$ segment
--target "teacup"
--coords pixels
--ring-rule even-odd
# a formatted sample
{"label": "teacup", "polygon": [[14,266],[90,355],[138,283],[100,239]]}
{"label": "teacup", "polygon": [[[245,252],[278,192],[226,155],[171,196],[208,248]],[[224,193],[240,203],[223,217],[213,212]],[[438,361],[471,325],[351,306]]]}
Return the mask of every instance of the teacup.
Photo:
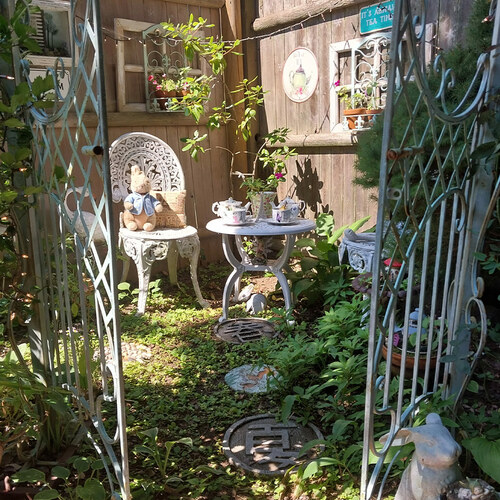
{"label": "teacup", "polygon": [[232,211],[226,213],[222,218],[224,223],[233,224],[243,224],[247,222],[250,215],[246,208],[233,208]]}
{"label": "teacup", "polygon": [[292,221],[296,218],[296,215],[292,209],[293,208],[288,208],[284,209],[280,208],[273,208],[272,213],[272,220],[277,223],[288,223]]}
{"label": "teacup", "polygon": [[305,202],[301,200],[298,200],[300,201],[291,204],[290,209],[292,213],[292,219],[296,219],[304,209],[305,207]]}

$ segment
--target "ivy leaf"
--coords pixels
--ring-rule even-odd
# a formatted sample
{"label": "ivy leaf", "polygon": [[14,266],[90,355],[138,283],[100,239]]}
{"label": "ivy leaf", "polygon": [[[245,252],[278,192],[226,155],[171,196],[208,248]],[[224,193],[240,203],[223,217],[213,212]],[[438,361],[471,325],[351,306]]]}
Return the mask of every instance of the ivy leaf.
{"label": "ivy leaf", "polygon": [[45,489],[41,491],[34,496],[34,500],[50,500],[59,499],[60,495],[58,491],[54,489]]}
{"label": "ivy leaf", "polygon": [[347,426],[354,422],[350,420],[337,419],[339,420],[336,420],[332,428],[331,436],[335,441],[342,437]]}
{"label": "ivy leaf", "polygon": [[45,474],[41,471],[37,469],[25,469],[27,470],[20,471],[12,475],[12,479],[17,482],[26,482],[33,483],[40,482],[45,483]]}
{"label": "ivy leaf", "polygon": [[77,486],[76,491],[78,497],[84,500],[106,500],[106,492],[104,488],[101,483],[97,480],[91,478],[86,480],[84,486]]}
{"label": "ivy leaf", "polygon": [[54,476],[57,478],[63,479],[67,479],[70,475],[70,470],[65,467],[59,466],[54,466],[51,471],[52,476]]}
{"label": "ivy leaf", "polygon": [[340,463],[337,459],[328,457],[323,457],[325,458],[320,458],[312,461],[307,465],[302,475],[302,479],[306,479],[312,476],[320,471],[322,467],[336,465]]}
{"label": "ivy leaf", "polygon": [[308,289],[313,285],[313,281],[309,279],[302,279],[293,284],[293,291],[294,295],[298,296],[304,291]]}

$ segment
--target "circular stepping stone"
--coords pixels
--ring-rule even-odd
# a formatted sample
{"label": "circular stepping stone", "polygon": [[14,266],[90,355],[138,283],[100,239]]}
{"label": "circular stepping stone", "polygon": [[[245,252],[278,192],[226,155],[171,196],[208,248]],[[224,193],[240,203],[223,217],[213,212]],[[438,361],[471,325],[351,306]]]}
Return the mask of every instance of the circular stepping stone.
{"label": "circular stepping stone", "polygon": [[241,391],[251,393],[262,393],[273,389],[276,385],[276,379],[279,377],[274,367],[270,366],[257,366],[249,364],[235,368],[225,375],[225,381],[230,387],[236,391]]}
{"label": "circular stepping stone", "polygon": [[223,442],[223,449],[231,464],[255,474],[272,476],[285,474],[287,470],[317,457],[323,446],[319,446],[312,449],[304,456],[299,457],[300,451],[304,444],[314,439],[324,439],[318,428],[312,424],[305,426],[297,423],[292,416],[287,423],[278,422],[272,414],[263,414],[245,418],[235,423],[226,431]]}
{"label": "circular stepping stone", "polygon": [[263,337],[272,338],[278,335],[269,321],[259,318],[238,318],[223,321],[215,326],[215,332],[218,337],[223,340],[231,343],[238,344],[254,341]]}

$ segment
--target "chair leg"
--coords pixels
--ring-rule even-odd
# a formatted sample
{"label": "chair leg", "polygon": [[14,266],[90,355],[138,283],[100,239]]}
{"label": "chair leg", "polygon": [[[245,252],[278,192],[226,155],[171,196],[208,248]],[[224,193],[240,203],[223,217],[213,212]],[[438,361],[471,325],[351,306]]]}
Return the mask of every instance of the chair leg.
{"label": "chair leg", "polygon": [[144,315],[149,285],[152,262],[151,258],[148,257],[148,253],[145,249],[143,242],[131,239],[124,239],[124,249],[128,257],[132,257],[136,265],[138,276],[138,284],[139,292],[137,310],[136,316]]}
{"label": "chair leg", "polygon": [[168,270],[170,284],[175,285],[178,283],[177,276],[178,254],[179,254],[178,250],[177,245],[170,245],[167,258]]}
{"label": "chair leg", "polygon": [[210,305],[202,296],[197,277],[197,268],[200,251],[200,243],[198,235],[196,234],[187,238],[176,240],[178,250],[182,258],[188,258],[190,262],[190,272],[195,294],[199,303],[203,308],[207,308]]}
{"label": "chair leg", "polygon": [[136,262],[138,275],[138,282],[139,292],[137,310],[136,316],[144,315],[150,280],[151,267],[151,263],[146,259],[144,255],[140,255]]}
{"label": "chair leg", "polygon": [[121,257],[123,257],[122,272],[120,282],[124,282],[127,280],[130,264],[130,256],[126,253],[125,249],[124,242],[121,236],[119,234],[118,245],[118,249],[120,253]]}

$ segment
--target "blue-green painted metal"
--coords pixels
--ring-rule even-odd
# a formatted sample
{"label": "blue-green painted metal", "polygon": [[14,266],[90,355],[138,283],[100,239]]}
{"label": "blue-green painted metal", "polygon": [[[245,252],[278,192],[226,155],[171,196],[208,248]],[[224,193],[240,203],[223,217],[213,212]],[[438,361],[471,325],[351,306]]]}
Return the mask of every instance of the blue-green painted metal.
{"label": "blue-green painted metal", "polygon": [[[401,427],[416,425],[423,414],[423,406],[433,395],[452,399],[450,412],[456,409],[484,345],[486,334],[486,314],[482,300],[483,286],[474,253],[479,250],[500,189],[494,185],[489,164],[471,160],[471,154],[477,146],[489,139],[487,125],[478,119],[489,102],[489,91],[498,86],[499,73],[497,66],[500,19],[496,16],[491,51],[479,57],[475,75],[459,100],[449,101],[449,91],[455,84],[453,68],[447,68],[441,56],[427,61],[425,33],[427,2],[396,0],[391,45],[391,57],[381,154],[379,204],[371,299],[369,347],[361,499],[384,498],[387,479],[399,454],[389,455],[394,436]],[[385,432],[389,437],[383,446],[378,439]],[[402,265],[397,273],[396,262]]]}
{"label": "blue-green painted metal", "polygon": [[[52,108],[30,111],[35,139],[35,173],[33,184],[44,186],[44,193],[36,198],[30,216],[32,243],[35,256],[35,280],[40,289],[39,315],[31,326],[31,343],[33,355],[47,380],[70,390],[77,405],[76,413],[87,429],[87,435],[105,462],[113,498],[130,498],[127,443],[117,287],[116,227],[113,220],[110,182],[102,42],[99,0],[70,0],[72,26],[72,63],[70,68],[64,66],[62,59],[54,59],[54,66],[46,71],[54,78],[56,98]],[[70,72],[70,87],[65,97],[60,93],[57,83],[66,70]],[[29,62],[22,61],[23,74],[31,85]]]}

